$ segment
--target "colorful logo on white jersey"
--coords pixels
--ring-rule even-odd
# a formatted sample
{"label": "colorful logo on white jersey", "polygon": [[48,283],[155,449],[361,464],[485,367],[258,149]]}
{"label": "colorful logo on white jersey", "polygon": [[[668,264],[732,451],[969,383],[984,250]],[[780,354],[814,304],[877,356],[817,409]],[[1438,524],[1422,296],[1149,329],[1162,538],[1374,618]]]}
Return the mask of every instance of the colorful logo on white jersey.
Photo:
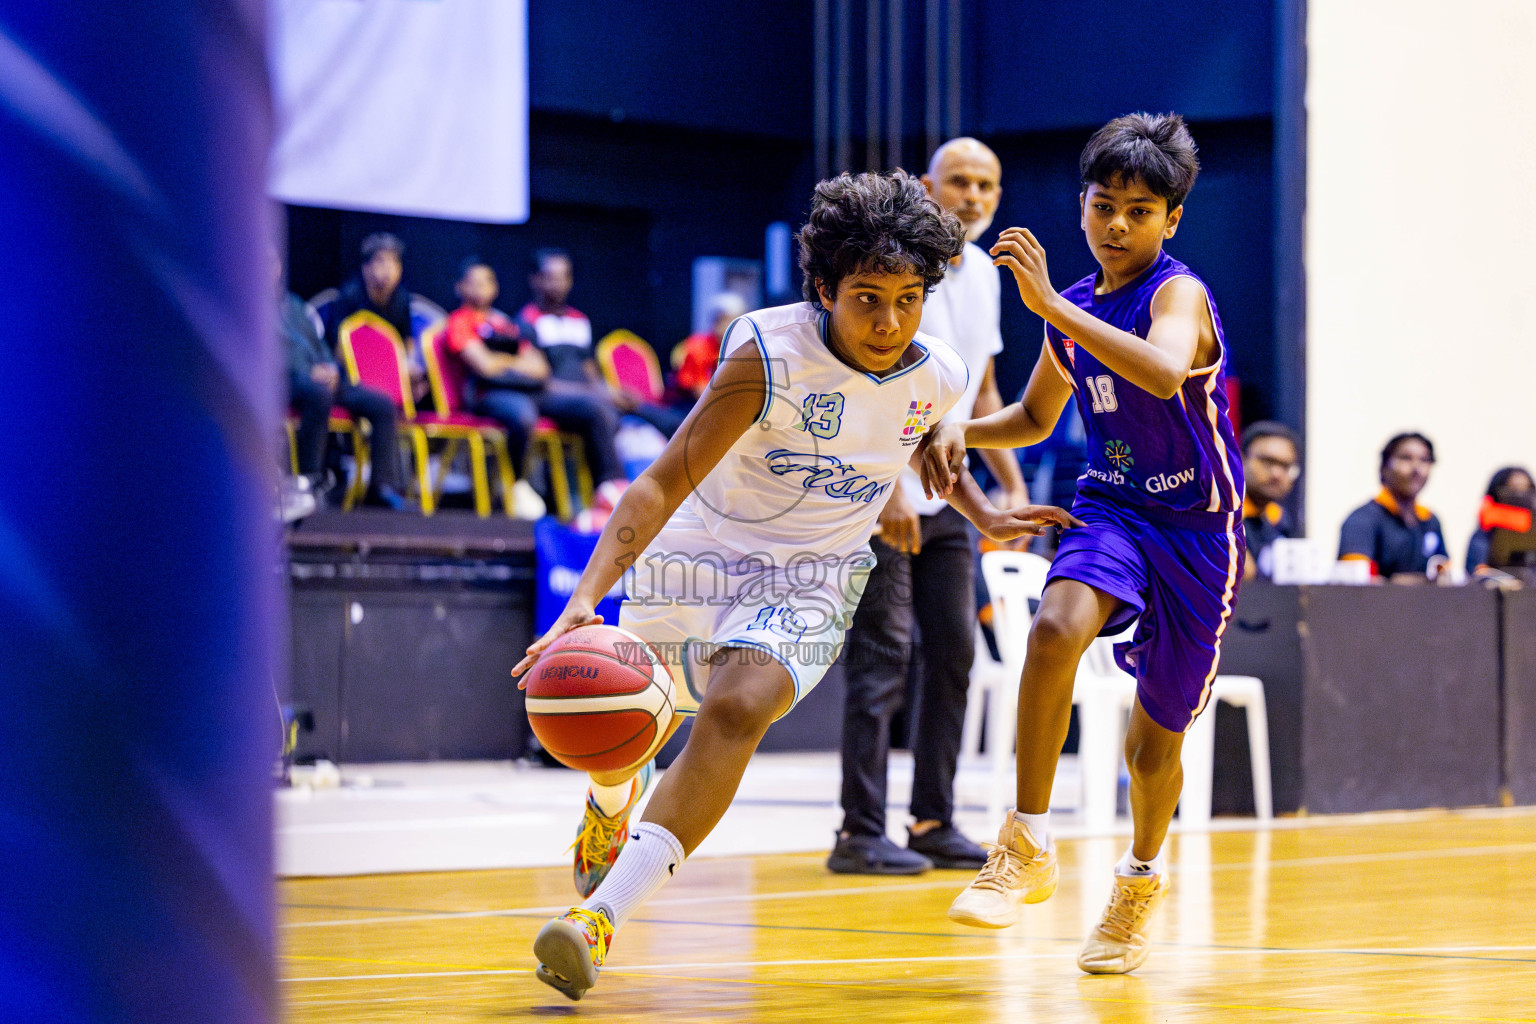
{"label": "colorful logo on white jersey", "polygon": [[903,446],[910,446],[917,443],[929,428],[929,421],[933,408],[932,403],[918,400],[910,402],[901,433],[901,442]]}

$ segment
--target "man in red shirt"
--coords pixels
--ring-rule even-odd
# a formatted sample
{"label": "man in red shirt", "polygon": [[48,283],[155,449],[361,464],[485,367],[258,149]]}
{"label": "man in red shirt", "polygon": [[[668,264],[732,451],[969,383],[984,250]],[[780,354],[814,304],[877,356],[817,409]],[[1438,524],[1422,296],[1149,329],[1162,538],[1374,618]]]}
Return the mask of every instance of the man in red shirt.
{"label": "man in red shirt", "polygon": [[[493,268],[473,257],[464,264],[455,290],[463,304],[448,317],[446,346],[450,354],[460,360],[468,376],[464,400],[470,411],[496,420],[507,433],[509,451],[514,467],[524,466],[528,440],[540,414],[537,399],[550,375],[550,366],[539,348],[522,338],[518,327],[504,314],[492,307],[500,289]],[[544,502],[524,478],[514,484],[513,507],[519,518],[538,519],[546,512]]]}
{"label": "man in red shirt", "polygon": [[692,334],[678,344],[683,353],[676,374],[677,387],[687,396],[677,404],[690,407],[702,393],[713,374],[719,359],[721,340],[731,321],[747,312],[746,303],[735,293],[725,292],[715,296],[711,303],[712,323],[709,331]]}

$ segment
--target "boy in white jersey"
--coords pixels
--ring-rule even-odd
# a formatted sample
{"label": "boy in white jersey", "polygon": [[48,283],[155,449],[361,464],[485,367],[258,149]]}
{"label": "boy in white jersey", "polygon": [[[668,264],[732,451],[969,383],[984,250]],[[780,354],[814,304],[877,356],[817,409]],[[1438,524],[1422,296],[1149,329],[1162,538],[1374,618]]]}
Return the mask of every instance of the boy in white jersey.
{"label": "boy in white jersey", "polygon": [[[740,317],[726,333],[721,364],[703,397],[658,460],[629,487],[612,516],[563,614],[512,672],[524,674],[555,636],[598,621],[595,602],[630,569],[621,624],[659,648],[679,686],[679,713],[697,715],[688,742],[660,784],[627,846],[627,818],[648,777],[641,766],[596,776],[577,844],[577,882],[587,901],[544,927],[535,943],[539,978],[576,1000],[593,984],[617,929],[709,834],[731,802],[747,761],[770,724],[793,707],[834,661],[869,566],[868,540],[886,496],[922,438],[967,387],[965,366],[946,344],[916,333],[925,298],[961,247],[959,223],[929,200],[918,180],[901,172],[840,177],[818,184],[809,221],[799,236],[806,302]],[[951,502],[987,535],[1002,541],[1074,521],[1059,509],[1029,506],[1008,512],[993,509],[968,477],[962,477]]]}

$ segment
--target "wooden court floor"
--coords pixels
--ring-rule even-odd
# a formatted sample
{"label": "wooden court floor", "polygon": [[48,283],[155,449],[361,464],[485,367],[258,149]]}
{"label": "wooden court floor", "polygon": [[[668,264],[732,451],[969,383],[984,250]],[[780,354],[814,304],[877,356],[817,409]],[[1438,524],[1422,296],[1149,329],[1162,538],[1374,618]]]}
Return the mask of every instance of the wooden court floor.
{"label": "wooden court floor", "polygon": [[1197,1021],[1459,1021],[1536,1023],[1536,811],[1431,812],[1171,838],[1174,889],[1154,926],[1155,950],[1145,966],[1129,977],[1087,977],[1074,966],[1076,950],[1107,895],[1109,871],[1125,840],[1063,841],[1061,889],[1009,931],[982,932],[950,923],[944,912],[969,873],[937,872],[904,881],[832,875],[816,855],[694,860],[619,934],[597,987],[576,1004],[534,980],[530,945],[539,926],[573,896],[568,869],[541,869],[284,881],[279,884],[282,989],[289,1022],[342,1022],[673,1021],[1072,1022],[1132,1024]]}

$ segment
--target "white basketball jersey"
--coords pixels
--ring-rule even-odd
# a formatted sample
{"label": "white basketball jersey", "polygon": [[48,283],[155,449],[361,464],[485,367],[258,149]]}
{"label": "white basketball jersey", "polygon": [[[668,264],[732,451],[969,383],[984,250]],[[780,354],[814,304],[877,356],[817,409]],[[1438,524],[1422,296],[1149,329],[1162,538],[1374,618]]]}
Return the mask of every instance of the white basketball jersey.
{"label": "white basketball jersey", "polygon": [[826,340],[827,313],[805,302],[755,312],[733,321],[722,343],[721,353],[758,351],[764,361],[768,390],[760,416],[705,479],[697,483],[688,501],[711,535],[737,554],[760,553],[777,566],[788,567],[795,558],[844,559],[866,548],[877,517],[922,436],[943,417],[967,389],[968,371],[957,353],[943,342],[918,332],[913,343],[921,353],[911,365],[881,377],[852,368],[835,357]]}

